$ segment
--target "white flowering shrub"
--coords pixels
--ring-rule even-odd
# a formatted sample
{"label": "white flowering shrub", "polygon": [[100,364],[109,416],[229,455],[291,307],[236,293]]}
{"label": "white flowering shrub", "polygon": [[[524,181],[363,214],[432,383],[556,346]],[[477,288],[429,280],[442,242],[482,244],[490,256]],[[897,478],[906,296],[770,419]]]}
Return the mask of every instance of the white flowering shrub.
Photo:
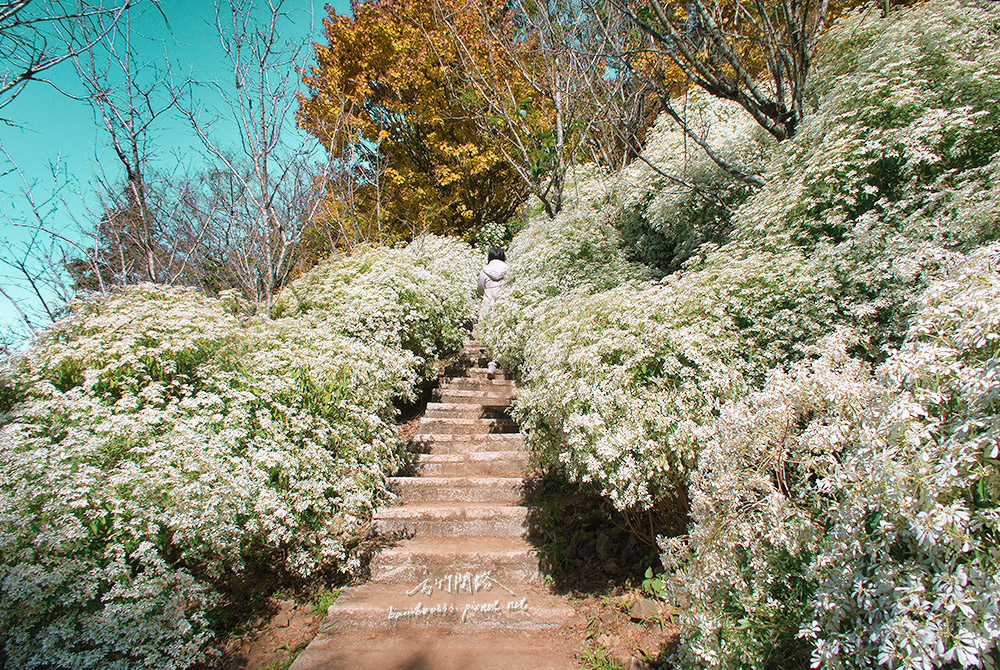
{"label": "white flowering shrub", "polygon": [[586,205],[577,210],[572,203],[550,222],[542,215],[532,220],[513,240],[506,254],[510,269],[505,280],[504,294],[486,319],[478,324],[480,336],[489,343],[497,360],[510,367],[518,367],[523,363],[526,341],[531,336],[536,317],[543,317],[551,308],[550,301],[571,293],[594,293],[614,287],[632,278],[649,275],[642,267],[628,262],[620,246],[618,233],[601,212]]}
{"label": "white flowering shrub", "polygon": [[[927,240],[944,246],[981,242],[996,235],[998,215],[977,207],[974,212],[957,212],[973,202],[991,200],[991,193],[973,193],[995,181],[1000,115],[995,104],[1000,92],[1000,34],[991,27],[1000,14],[992,3],[938,0],[896,13],[891,20],[876,20],[871,11],[861,11],[839,23],[823,43],[812,80],[816,111],[806,117],[793,142],[780,152],[767,177],[770,186],[740,210],[737,226],[746,235],[782,235],[802,244],[857,238],[860,246],[893,239],[887,228],[916,240]],[[988,214],[984,219],[968,216],[974,213]]]}
{"label": "white flowering shrub", "polygon": [[486,252],[493,248],[503,248],[510,240],[510,234],[508,228],[504,223],[498,222],[488,222],[481,227],[475,232],[476,245],[481,251]]}
{"label": "white flowering shrub", "polygon": [[220,614],[255,572],[305,578],[358,565],[352,550],[386,491],[385,478],[402,462],[393,401],[412,398],[423,370],[457,347],[462,326],[474,312],[474,254],[467,246],[443,240],[425,240],[425,246],[388,251],[373,249],[325,265],[299,282],[299,296],[312,307],[275,320],[241,324],[223,301],[210,299],[192,290],[145,285],[73,304],[72,313],[3,370],[0,428],[0,632],[4,656],[10,667],[185,668],[207,659]]}
{"label": "white flowering shrub", "polygon": [[715,430],[704,443],[692,482],[692,527],[689,537],[664,541],[664,564],[680,568],[674,579],[692,606],[682,614],[685,632],[682,654],[685,665],[713,667],[802,667],[810,660],[819,667],[994,667],[1000,633],[1000,389],[1000,244],[978,251],[948,277],[932,284],[923,296],[904,343],[873,375],[865,364],[847,355],[843,336],[831,338],[816,359],[772,371],[763,390],[724,407]]}
{"label": "white flowering shrub", "polygon": [[966,263],[924,292],[904,343],[877,371],[889,400],[861,423],[858,443],[818,486],[827,500],[827,537],[810,566],[809,576],[818,585],[810,619],[803,627],[802,636],[816,643],[812,663],[830,667],[995,667],[1000,658],[1000,374],[1000,245],[995,243],[972,254]]}
{"label": "white flowering shrub", "polygon": [[[614,220],[630,257],[665,272],[677,271],[704,243],[723,244],[729,240],[733,212],[752,192],[748,185],[732,178],[666,114],[661,114],[649,132],[642,156],[623,170],[616,182],[618,211]],[[765,169],[774,147],[773,139],[737,104],[715,98],[697,89],[684,96],[678,105],[690,127],[711,144],[717,156],[748,175],[757,175]]]}
{"label": "white flowering shrub", "polygon": [[[998,96],[1000,73],[996,7],[985,3],[930,2],[881,22],[859,14],[837,27],[825,44],[814,81],[816,113],[808,117],[794,141],[782,145],[766,174],[767,184],[735,212],[731,246],[807,249],[810,274],[820,269],[837,304],[824,323],[849,322],[857,331],[851,347],[883,362],[875,376],[846,352],[844,338],[837,335],[808,360],[772,371],[764,388],[746,400],[729,402],[703,444],[691,479],[692,523],[689,537],[664,541],[664,564],[679,570],[674,579],[692,607],[683,614],[682,663],[708,667],[911,667],[995,667],[997,660],[998,584],[996,404],[979,399],[996,393],[997,286],[996,246],[974,253],[958,272],[952,269],[969,249],[997,236]],[[800,351],[808,352],[810,339],[797,336]],[[901,349],[891,346],[906,333]]]}
{"label": "white flowering shrub", "polygon": [[875,356],[881,343],[899,336],[913,307],[907,304],[934,276],[952,251],[967,251],[1000,233],[998,208],[1000,169],[1000,35],[993,27],[1000,18],[996,3],[937,0],[894,12],[889,20],[877,19],[877,13],[862,9],[837,25],[823,41],[811,82],[811,96],[816,110],[805,117],[793,141],[783,144],[764,174],[767,184],[734,213],[732,238],[767,245],[791,244],[827,258],[825,263],[841,282],[844,308],[872,341]]}
{"label": "white flowering shrub", "polygon": [[680,612],[684,632],[679,661],[686,667],[734,667],[777,668],[806,667],[811,647],[797,636],[808,617],[817,582],[808,575],[812,558],[820,549],[825,533],[825,513],[831,501],[818,485],[835,471],[846,450],[859,439],[863,415],[887,395],[875,382],[868,366],[846,354],[847,342],[842,333],[815,350],[819,357],[801,361],[787,370],[773,369],[762,391],[728,402],[701,444],[698,466],[690,485],[692,525],[687,536],[662,540],[664,567],[674,572],[675,594],[689,605]]}
{"label": "white flowering shrub", "polygon": [[[695,463],[696,445],[704,428],[699,419],[711,413],[712,405],[741,385],[739,371],[721,362],[737,353],[730,320],[701,295],[684,295],[675,285],[649,286],[627,284],[598,294],[578,293],[549,303],[546,313],[533,324],[533,334],[526,345],[525,389],[518,398],[515,415],[527,429],[532,448],[545,461],[559,464],[573,480],[590,485],[619,509],[648,508],[665,499],[674,499],[685,486],[688,469]],[[697,326],[685,325],[686,320],[699,321]]]}
{"label": "white flowering shrub", "polygon": [[372,340],[411,352],[424,364],[423,372],[427,376],[436,376],[432,363],[443,353],[455,350],[466,336],[465,325],[475,319],[475,303],[470,296],[482,261],[468,246],[456,240],[426,234],[403,248],[372,247],[357,251],[348,257],[328,260],[291,284],[281,295],[274,308],[275,317],[302,315],[319,308],[328,327],[339,333],[367,341]]}
{"label": "white flowering shrub", "polygon": [[763,253],[736,247],[689,261],[684,271],[654,282],[636,280],[647,273],[626,261],[613,226],[577,212],[533,221],[515,240],[509,258],[513,267],[505,292],[480,328],[484,338],[503,363],[520,367],[524,384],[515,411],[539,460],[562,467],[572,479],[589,485],[620,509],[647,509],[684,496],[689,471],[696,461],[699,441],[723,402],[787,356],[801,342],[814,340],[836,316],[836,284],[799,251]]}
{"label": "white flowering shrub", "polygon": [[[609,179],[618,186],[612,198],[584,204],[550,221],[537,217],[512,241],[510,285],[481,327],[484,338],[505,363],[519,367],[525,385],[515,404],[536,459],[591,487],[624,512],[689,503],[689,534],[663,541],[665,563],[685,604],[679,661],[683,667],[995,667],[1000,658],[996,642],[1000,564],[997,455],[998,351],[997,238],[1000,234],[1000,6],[992,2],[932,0],[882,19],[871,9],[844,17],[821,46],[809,94],[811,108],[794,139],[771,146],[718,103],[705,102],[706,127],[736,164],[764,178],[765,187],[721,200],[733,211],[712,220],[687,209],[685,190],[641,161]],[[644,156],[665,174],[679,174],[686,155],[665,125],[654,130]],[[665,249],[643,256],[629,248],[630,221],[659,234]],[[712,184],[713,167],[694,154],[690,182]],[[650,261],[668,276],[655,281],[630,259]],[[726,231],[716,244],[706,231]]]}

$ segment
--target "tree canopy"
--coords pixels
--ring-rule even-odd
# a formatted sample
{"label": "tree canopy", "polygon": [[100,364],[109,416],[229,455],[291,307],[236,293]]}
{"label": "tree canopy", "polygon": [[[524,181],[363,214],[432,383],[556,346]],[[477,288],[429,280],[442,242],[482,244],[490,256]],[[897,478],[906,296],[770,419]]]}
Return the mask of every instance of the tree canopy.
{"label": "tree canopy", "polygon": [[[421,230],[469,235],[487,223],[506,222],[524,199],[525,190],[517,174],[495,144],[467,114],[463,99],[475,93],[461,90],[458,72],[461,59],[449,34],[456,26],[442,24],[431,3],[409,0],[382,0],[353,4],[354,18],[336,15],[332,9],[324,22],[327,44],[315,45],[316,63],[304,77],[310,93],[300,99],[299,123],[322,141],[343,170],[361,174],[350,208],[354,215],[352,223],[361,235],[408,237]],[[483,21],[494,22],[501,30],[511,21],[501,2],[495,2],[488,14],[471,13],[456,28],[464,33],[468,44],[481,43],[488,30]],[[330,208],[333,215],[348,218],[343,203]]]}

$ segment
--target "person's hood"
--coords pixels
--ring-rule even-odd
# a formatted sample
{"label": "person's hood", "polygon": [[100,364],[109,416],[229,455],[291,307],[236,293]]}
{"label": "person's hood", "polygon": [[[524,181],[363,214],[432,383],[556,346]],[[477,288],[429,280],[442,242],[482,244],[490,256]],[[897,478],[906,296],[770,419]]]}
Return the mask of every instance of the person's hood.
{"label": "person's hood", "polygon": [[494,259],[487,264],[483,269],[483,271],[492,281],[499,281],[503,280],[509,268],[508,264],[503,261],[498,259]]}

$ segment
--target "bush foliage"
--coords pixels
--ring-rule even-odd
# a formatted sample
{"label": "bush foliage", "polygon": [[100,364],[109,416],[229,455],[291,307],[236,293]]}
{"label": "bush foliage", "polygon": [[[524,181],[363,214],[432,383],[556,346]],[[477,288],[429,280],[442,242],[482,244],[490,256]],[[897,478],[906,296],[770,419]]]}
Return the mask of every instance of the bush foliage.
{"label": "bush foliage", "polygon": [[353,550],[375,505],[386,497],[385,477],[400,465],[401,447],[395,424],[395,401],[409,399],[439,358],[456,350],[476,309],[472,283],[478,258],[467,245],[439,238],[421,238],[404,249],[371,248],[328,261],[295,283],[277,302],[277,319],[242,323],[230,310],[234,301],[210,299],[194,290],[147,285],[128,288],[107,299],[82,300],[72,305],[72,313],[2,371],[6,411],[0,419],[0,559],[3,577],[0,601],[3,653],[11,667],[184,668],[206,659],[223,610],[258,571],[301,579],[358,565]]}
{"label": "bush foliage", "polygon": [[[525,424],[536,459],[603,495],[624,513],[684,506],[691,519],[686,535],[660,539],[672,595],[690,604],[679,616],[684,630],[678,660],[684,667],[996,667],[1000,618],[1000,482],[998,396],[1000,190],[1000,9],[992,2],[934,0],[881,19],[869,10],[843,16],[822,45],[808,96],[812,107],[795,138],[776,145],[761,138],[740,115],[713,100],[694,100],[699,122],[725,158],[766,183],[752,192],[732,186],[703,154],[683,148],[681,136],[662,124],[652,133],[643,158],[625,170],[612,188],[580,187],[586,197],[554,220],[535,219],[513,240],[509,289],[480,331],[504,362],[519,366],[526,384],[514,410]],[[645,279],[639,262],[661,277]]]}

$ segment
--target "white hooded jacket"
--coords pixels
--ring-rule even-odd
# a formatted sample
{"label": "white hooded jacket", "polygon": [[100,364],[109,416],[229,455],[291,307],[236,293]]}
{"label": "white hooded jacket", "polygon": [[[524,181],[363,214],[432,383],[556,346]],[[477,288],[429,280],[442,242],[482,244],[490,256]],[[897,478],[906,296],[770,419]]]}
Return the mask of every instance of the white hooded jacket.
{"label": "white hooded jacket", "polygon": [[478,281],[477,291],[479,295],[483,296],[482,315],[491,307],[500,291],[509,268],[508,264],[503,261],[498,259],[494,259],[484,266],[480,274]]}

